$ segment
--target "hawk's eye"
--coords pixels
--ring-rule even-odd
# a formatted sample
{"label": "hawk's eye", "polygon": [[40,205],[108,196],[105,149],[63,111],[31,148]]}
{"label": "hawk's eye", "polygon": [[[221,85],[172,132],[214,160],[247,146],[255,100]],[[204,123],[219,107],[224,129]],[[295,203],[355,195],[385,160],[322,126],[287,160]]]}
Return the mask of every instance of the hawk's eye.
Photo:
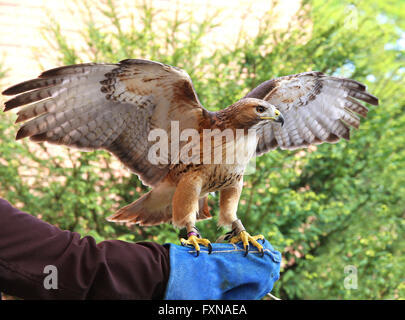
{"label": "hawk's eye", "polygon": [[259,113],[261,113],[265,112],[265,107],[264,107],[260,105],[256,107],[256,111]]}

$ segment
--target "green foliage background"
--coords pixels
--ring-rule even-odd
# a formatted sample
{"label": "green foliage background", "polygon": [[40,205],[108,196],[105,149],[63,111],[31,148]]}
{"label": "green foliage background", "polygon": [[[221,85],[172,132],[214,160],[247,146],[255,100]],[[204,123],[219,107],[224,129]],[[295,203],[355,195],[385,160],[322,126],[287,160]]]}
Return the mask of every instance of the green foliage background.
{"label": "green foliage background", "polygon": [[[223,108],[237,100],[262,81],[275,77],[312,70],[317,70],[334,75],[349,77],[367,84],[370,92],[379,97],[380,107],[370,107],[369,115],[352,135],[351,142],[342,141],[335,145],[320,145],[317,149],[291,152],[277,150],[257,159],[257,172],[247,177],[239,209],[239,216],[252,234],[263,233],[283,255],[282,277],[272,292],[284,299],[405,299],[405,258],[404,254],[405,208],[405,1],[304,1],[299,12],[286,31],[272,29],[273,11],[263,13],[260,30],[255,37],[249,37],[242,33],[234,46],[204,54],[203,40],[218,24],[215,14],[201,21],[193,18],[192,12],[187,19],[163,16],[152,4],[144,3],[134,8],[140,18],[129,12],[118,12],[113,0],[101,5],[94,1],[83,2],[83,18],[87,25],[82,34],[87,45],[80,50],[75,49],[62,32],[57,21],[50,21],[43,34],[58,53],[60,65],[89,61],[114,62],[128,58],[147,58],[184,68],[191,76],[203,105],[212,111]],[[69,150],[66,156],[50,154],[56,148],[45,145],[35,148],[27,141],[15,142],[14,114],[1,114],[0,119],[0,195],[27,211],[63,228],[94,236],[97,240],[116,239],[131,241],[146,240],[177,243],[177,231],[168,225],[145,228],[114,225],[103,220],[118,207],[130,203],[147,190],[135,176],[120,175],[109,165],[115,160],[108,153],[100,151],[87,153]],[[344,289],[345,266],[357,267],[358,289],[349,290]],[[212,241],[225,230],[218,230],[215,219],[198,224],[202,233]],[[113,29],[97,24],[92,13],[95,8],[101,11]],[[218,199],[212,196],[209,203],[217,217]],[[120,22],[123,17],[131,20],[131,26],[125,29]]]}

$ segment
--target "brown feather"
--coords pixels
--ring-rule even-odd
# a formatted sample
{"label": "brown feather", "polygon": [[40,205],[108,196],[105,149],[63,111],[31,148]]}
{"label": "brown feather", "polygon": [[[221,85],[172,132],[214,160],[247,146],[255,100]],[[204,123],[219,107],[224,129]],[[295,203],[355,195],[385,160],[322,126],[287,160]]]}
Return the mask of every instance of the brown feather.
{"label": "brown feather", "polygon": [[[300,138],[295,137],[295,141],[301,141],[300,145],[290,144],[289,139],[273,139],[271,143],[262,143],[265,137],[259,138],[257,154],[262,154],[278,146],[282,148],[294,149],[300,147],[306,147],[309,139],[301,134],[308,135],[308,129],[313,140],[312,135],[316,137],[311,143],[318,144],[325,142],[336,143],[339,137],[350,139],[350,131],[348,126],[359,128],[360,120],[356,113],[364,117],[367,115],[368,109],[356,100],[360,100],[378,106],[378,99],[366,91],[366,85],[354,80],[327,76],[319,72],[307,72],[299,74],[277,78],[264,82],[247,94],[246,97],[264,99],[277,107],[285,117],[285,127],[277,130],[286,138],[294,136],[297,132],[287,132],[288,128],[296,130],[294,125],[288,125],[289,121],[302,120],[304,127],[299,130]],[[261,134],[266,134],[267,130],[263,130]],[[270,123],[266,126],[275,126]],[[290,116],[293,112],[296,116]],[[339,118],[335,119],[338,114]]]}

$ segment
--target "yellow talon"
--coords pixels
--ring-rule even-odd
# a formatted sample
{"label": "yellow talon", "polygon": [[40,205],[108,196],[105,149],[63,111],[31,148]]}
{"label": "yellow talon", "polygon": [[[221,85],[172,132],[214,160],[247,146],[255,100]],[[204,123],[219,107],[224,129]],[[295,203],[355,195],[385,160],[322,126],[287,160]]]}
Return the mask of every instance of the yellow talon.
{"label": "yellow talon", "polygon": [[198,256],[200,251],[200,247],[199,244],[203,245],[208,247],[209,251],[210,254],[212,250],[212,246],[211,243],[208,239],[200,238],[194,235],[191,235],[187,240],[183,238],[180,239],[182,245],[190,245],[194,246],[197,252],[197,256]]}
{"label": "yellow talon", "polygon": [[248,254],[249,242],[255,247],[259,250],[258,251],[262,253],[262,257],[264,255],[263,246],[256,241],[259,240],[264,240],[264,236],[262,235],[251,236],[250,234],[245,231],[241,231],[238,235],[233,237],[230,239],[230,243],[234,244],[238,242],[242,241],[245,251],[245,256]]}

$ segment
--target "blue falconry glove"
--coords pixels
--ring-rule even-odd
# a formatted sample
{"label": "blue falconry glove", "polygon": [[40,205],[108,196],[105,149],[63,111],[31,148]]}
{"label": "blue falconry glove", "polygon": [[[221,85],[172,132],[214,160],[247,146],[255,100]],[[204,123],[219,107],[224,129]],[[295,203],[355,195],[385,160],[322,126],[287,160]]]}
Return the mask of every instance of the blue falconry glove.
{"label": "blue falconry glove", "polygon": [[274,284],[279,278],[281,258],[281,253],[275,250],[268,241],[264,239],[263,243],[264,255],[251,245],[247,256],[241,242],[235,244],[227,243],[213,243],[211,254],[208,248],[202,246],[199,256],[197,258],[195,248],[191,246],[181,246],[173,244],[166,244],[170,249],[170,274],[164,299],[171,300],[215,300],[219,299],[230,300],[242,300],[260,299],[272,290]]}

